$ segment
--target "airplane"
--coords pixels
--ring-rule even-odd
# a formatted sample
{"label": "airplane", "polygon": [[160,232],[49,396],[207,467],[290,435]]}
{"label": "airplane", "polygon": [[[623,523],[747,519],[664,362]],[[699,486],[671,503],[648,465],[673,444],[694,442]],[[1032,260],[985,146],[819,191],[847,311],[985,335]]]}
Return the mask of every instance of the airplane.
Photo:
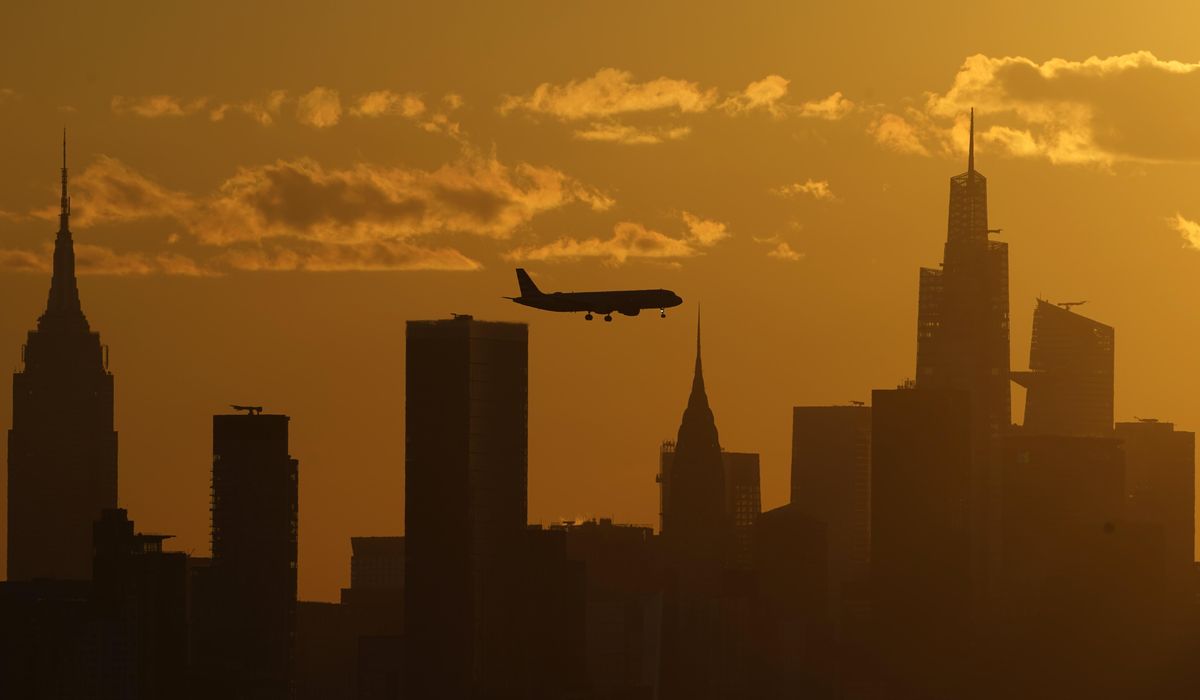
{"label": "airplane", "polygon": [[605,322],[611,322],[614,311],[629,316],[636,316],[644,309],[659,309],[661,317],[666,318],[665,309],[681,305],[682,299],[672,291],[663,289],[584,292],[565,292],[541,293],[524,268],[516,268],[521,295],[517,297],[503,297],[522,305],[544,310],[559,312],[585,312],[584,320],[592,320],[594,314],[604,314]]}

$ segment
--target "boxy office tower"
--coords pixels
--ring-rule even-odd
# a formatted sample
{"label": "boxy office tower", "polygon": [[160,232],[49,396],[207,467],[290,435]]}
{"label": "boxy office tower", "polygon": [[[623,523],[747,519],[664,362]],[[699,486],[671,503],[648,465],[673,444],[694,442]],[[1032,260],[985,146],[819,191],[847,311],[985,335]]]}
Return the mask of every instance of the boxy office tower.
{"label": "boxy office tower", "polygon": [[520,651],[510,641],[521,621],[513,619],[516,581],[526,526],[527,490],[528,327],[522,324],[477,321],[461,314],[449,320],[411,321],[407,323],[405,493],[407,687],[410,697],[449,698],[491,696],[511,691],[519,681]]}
{"label": "boxy office tower", "polygon": [[211,599],[206,606],[213,619],[203,625],[209,632],[202,638],[200,651],[214,678],[248,698],[287,698],[293,695],[297,582],[298,508],[298,462],[290,456],[288,444],[288,416],[263,414],[253,409],[248,414],[214,415],[213,422]]}

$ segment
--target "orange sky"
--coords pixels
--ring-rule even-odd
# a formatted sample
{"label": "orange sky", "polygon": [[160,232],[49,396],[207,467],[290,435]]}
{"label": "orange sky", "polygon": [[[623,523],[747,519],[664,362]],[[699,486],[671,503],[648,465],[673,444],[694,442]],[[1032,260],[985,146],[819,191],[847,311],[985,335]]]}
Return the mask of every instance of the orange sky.
{"label": "orange sky", "polygon": [[[726,449],[762,452],[764,506],[781,505],[788,489],[791,405],[867,400],[871,388],[893,386],[913,373],[917,268],[942,259],[949,176],[964,170],[965,110],[978,108],[978,167],[989,179],[991,224],[1010,242],[1013,367],[1024,368],[1034,299],[1090,301],[1080,312],[1117,327],[1117,417],[1152,416],[1200,427],[1200,371],[1193,371],[1200,321],[1189,305],[1200,292],[1200,58],[1194,39],[1200,8],[1183,2],[1169,12],[1118,3],[897,4],[845,2],[815,10],[795,4],[637,3],[352,3],[204,3],[32,4],[8,8],[0,40],[0,367],[17,368],[21,343],[45,304],[62,124],[70,128],[75,230],[85,313],[111,349],[120,437],[120,497],[141,530],[176,533],[179,548],[206,555],[211,415],[231,403],[259,403],[292,416],[292,452],[301,462],[301,596],[331,600],[348,580],[349,536],[403,531],[403,322],[458,313],[530,323],[530,518],[534,521],[593,515],[656,522],[656,446],[676,432],[690,382],[695,302],[704,301],[706,382]],[[597,324],[510,305],[518,259],[546,289],[672,287],[687,301],[664,321],[652,315]],[[12,424],[8,399],[0,402],[0,426]]]}

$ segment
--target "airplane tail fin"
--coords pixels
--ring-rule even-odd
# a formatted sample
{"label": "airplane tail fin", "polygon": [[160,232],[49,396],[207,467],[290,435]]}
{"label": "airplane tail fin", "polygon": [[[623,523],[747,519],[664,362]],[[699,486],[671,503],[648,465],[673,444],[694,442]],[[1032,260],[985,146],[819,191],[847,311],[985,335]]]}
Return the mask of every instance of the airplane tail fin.
{"label": "airplane tail fin", "polygon": [[517,268],[516,270],[520,291],[522,296],[541,296],[542,293],[530,277],[524,268]]}

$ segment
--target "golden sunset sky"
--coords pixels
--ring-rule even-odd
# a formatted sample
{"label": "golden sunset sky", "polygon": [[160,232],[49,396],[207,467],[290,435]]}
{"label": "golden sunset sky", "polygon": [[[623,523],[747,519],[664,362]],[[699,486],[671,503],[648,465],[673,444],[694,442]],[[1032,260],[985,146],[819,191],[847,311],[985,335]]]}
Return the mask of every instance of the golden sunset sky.
{"label": "golden sunset sky", "polygon": [[[674,436],[690,388],[697,303],[702,303],[707,387],[725,449],[761,452],[765,508],[788,499],[791,406],[859,401],[914,374],[918,266],[936,266],[946,232],[948,177],[965,170],[967,110],[977,109],[977,166],[990,182],[990,223],[1011,245],[1012,366],[1025,368],[1034,299],[1089,302],[1078,311],[1117,328],[1117,418],[1152,417],[1200,428],[1200,312],[1200,90],[1199,5],[1098,2],[578,3],[210,2],[9,3],[0,37],[0,367],[18,369],[21,345],[45,304],[56,211],[61,127],[69,128],[73,219],[85,313],[111,351],[120,447],[120,500],[141,530],[174,533],[177,548],[207,556],[211,417],[231,403],[255,403],[292,416],[291,448],[301,472],[300,589],[302,598],[332,600],[349,579],[349,536],[403,533],[404,321],[461,314],[530,323],[530,521],[593,516],[657,523],[657,445]],[[512,306],[519,263],[547,290],[667,287],[686,299],[663,320],[653,313],[608,324]],[[5,381],[0,426],[12,425]]]}

